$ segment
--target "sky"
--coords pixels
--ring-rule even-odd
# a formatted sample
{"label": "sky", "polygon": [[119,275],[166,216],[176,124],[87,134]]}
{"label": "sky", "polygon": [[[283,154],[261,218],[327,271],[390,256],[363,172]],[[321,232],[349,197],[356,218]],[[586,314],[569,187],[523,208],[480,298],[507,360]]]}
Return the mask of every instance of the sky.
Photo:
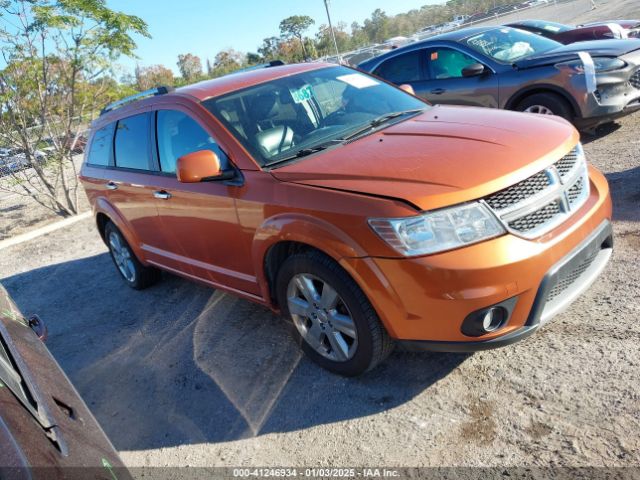
{"label": "sky", "polygon": [[[218,51],[230,47],[244,52],[251,51],[255,52],[265,38],[279,35],[279,22],[290,15],[308,15],[317,22],[309,30],[308,35],[313,37],[319,25],[328,23],[323,0],[180,0],[176,1],[158,0],[106,0],[110,8],[139,16],[147,22],[152,39],[136,36],[138,59],[121,58],[118,63],[132,73],[136,62],[143,66],[162,64],[178,73],[176,62],[179,53],[192,53],[200,57],[204,68],[206,57],[212,60]],[[441,3],[437,0],[331,0],[330,7],[332,24],[343,21],[350,25],[354,21],[363,22],[376,8],[380,8],[390,15],[406,12],[426,4]]]}

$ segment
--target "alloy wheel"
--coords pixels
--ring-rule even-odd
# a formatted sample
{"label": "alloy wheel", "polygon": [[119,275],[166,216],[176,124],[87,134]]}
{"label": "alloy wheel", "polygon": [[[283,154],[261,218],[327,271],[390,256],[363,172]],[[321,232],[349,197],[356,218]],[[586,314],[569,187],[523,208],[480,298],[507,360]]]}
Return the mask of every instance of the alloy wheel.
{"label": "alloy wheel", "polygon": [[132,254],[128,247],[118,232],[111,232],[109,236],[109,246],[116,265],[123,276],[128,282],[133,283],[135,280],[135,266],[132,259]]}
{"label": "alloy wheel", "polygon": [[524,112],[539,114],[546,115],[555,115],[555,113],[549,108],[545,106],[541,105],[531,105],[524,110]]}
{"label": "alloy wheel", "polygon": [[358,347],[356,325],[348,308],[343,300],[332,286],[323,280],[311,274],[304,273],[293,276],[288,284],[287,293],[288,308],[296,328],[305,341],[317,352],[328,359],[338,362],[344,362],[352,358]]}

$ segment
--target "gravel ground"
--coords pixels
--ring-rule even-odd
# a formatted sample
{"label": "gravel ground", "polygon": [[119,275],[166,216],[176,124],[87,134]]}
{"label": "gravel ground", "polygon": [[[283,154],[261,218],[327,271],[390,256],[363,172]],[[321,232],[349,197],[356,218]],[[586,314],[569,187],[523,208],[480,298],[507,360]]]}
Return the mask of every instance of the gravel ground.
{"label": "gravel ground", "polygon": [[[51,210],[29,199],[28,197],[0,188],[0,241],[15,236],[60,220],[64,217],[56,214]],[[88,201],[84,191],[80,185],[78,192],[78,204],[79,212],[81,213],[90,209]],[[78,155],[73,158],[78,171],[82,160],[82,155]],[[10,177],[0,177],[0,184],[6,188],[6,184],[10,181]],[[67,172],[68,178],[74,175],[72,168],[68,168]]]}
{"label": "gravel ground", "polygon": [[557,2],[551,1],[546,5],[520,11],[491,20],[477,23],[476,25],[498,25],[525,19],[540,19],[575,25],[595,21],[640,18],[640,2],[636,0],[595,0],[597,8],[592,10],[592,0],[576,0],[567,2]]}
{"label": "gravel ground", "polygon": [[601,278],[571,308],[524,342],[506,348],[469,355],[394,353],[383,366],[355,380],[334,376],[301,357],[280,320],[265,309],[167,274],[159,285],[141,292],[129,290],[120,280],[90,219],[0,252],[0,279],[25,314],[40,313],[50,328],[49,346],[129,466],[368,466],[372,464],[391,466],[640,466],[640,322],[640,138],[640,113],[592,137],[584,138],[588,158],[608,176],[614,198],[615,252]]}

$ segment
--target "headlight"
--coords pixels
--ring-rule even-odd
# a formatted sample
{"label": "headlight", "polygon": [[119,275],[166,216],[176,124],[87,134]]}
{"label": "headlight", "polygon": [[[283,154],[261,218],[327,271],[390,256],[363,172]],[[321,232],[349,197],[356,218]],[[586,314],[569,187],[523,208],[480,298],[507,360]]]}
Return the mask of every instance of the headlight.
{"label": "headlight", "polygon": [[504,234],[505,230],[497,219],[485,205],[477,202],[425,213],[417,216],[411,217],[387,219],[369,219],[369,224],[382,239],[402,255],[407,256],[425,255],[452,249],[472,244]]}
{"label": "headlight", "polygon": [[[622,69],[628,65],[622,60],[618,58],[602,57],[593,57],[594,66],[597,73],[602,72],[607,72]],[[577,60],[564,63],[556,64],[557,68],[568,67],[580,73],[584,73],[584,66],[581,60]]]}
{"label": "headlight", "polygon": [[622,60],[618,58],[594,57],[593,59],[596,72],[604,72],[616,70],[624,68],[627,64]]}

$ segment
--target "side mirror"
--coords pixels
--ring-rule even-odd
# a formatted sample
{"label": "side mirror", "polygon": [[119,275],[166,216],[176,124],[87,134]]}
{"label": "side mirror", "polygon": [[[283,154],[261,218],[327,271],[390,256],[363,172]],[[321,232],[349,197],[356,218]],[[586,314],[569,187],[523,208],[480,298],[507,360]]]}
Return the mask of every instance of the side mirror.
{"label": "side mirror", "polygon": [[182,183],[197,183],[202,181],[219,180],[228,180],[234,176],[233,171],[224,171],[221,167],[219,158],[217,154],[210,150],[200,150],[185,155],[178,158],[176,171],[178,181]]}
{"label": "side mirror", "polygon": [[399,88],[404,91],[414,96],[416,95],[414,90],[412,86],[409,84],[401,84],[403,85],[399,85]]}
{"label": "side mirror", "polygon": [[482,75],[485,71],[485,67],[483,64],[479,63],[474,63],[470,65],[469,65],[463,69],[462,68],[462,73],[463,77],[470,77]]}

